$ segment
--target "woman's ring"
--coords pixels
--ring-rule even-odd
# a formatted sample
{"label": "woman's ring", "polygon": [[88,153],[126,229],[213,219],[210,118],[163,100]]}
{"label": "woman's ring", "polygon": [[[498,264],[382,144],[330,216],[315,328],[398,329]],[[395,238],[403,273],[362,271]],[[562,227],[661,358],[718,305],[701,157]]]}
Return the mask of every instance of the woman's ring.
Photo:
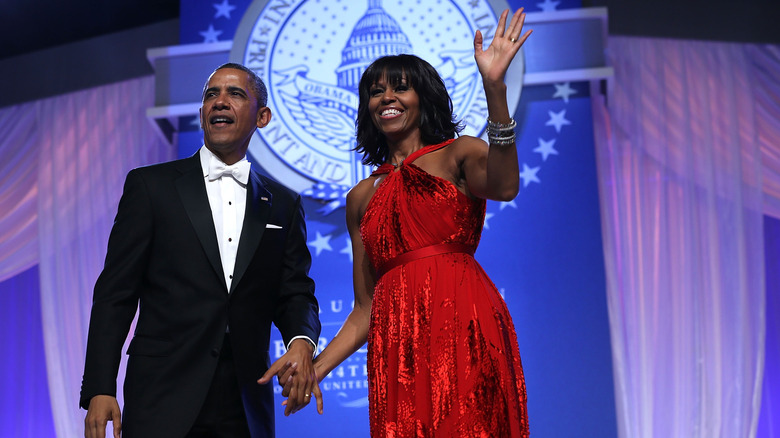
{"label": "woman's ring", "polygon": [[518,41],[517,38],[512,37],[511,39],[510,37],[510,42],[514,43]]}

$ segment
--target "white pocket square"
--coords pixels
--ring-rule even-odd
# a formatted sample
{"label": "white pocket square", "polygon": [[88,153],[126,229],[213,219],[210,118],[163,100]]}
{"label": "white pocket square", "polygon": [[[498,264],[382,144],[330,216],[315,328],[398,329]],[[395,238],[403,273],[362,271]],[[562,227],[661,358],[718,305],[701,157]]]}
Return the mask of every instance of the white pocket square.
{"label": "white pocket square", "polygon": [[268,229],[282,229],[282,227],[277,225],[271,224],[267,224],[266,227]]}

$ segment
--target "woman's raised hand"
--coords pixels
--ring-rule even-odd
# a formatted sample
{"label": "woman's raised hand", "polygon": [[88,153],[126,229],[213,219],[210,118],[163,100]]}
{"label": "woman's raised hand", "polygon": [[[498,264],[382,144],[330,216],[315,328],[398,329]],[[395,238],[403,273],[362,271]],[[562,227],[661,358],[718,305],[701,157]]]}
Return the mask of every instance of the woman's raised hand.
{"label": "woman's raised hand", "polygon": [[487,49],[483,50],[483,37],[481,32],[477,29],[474,40],[475,59],[484,83],[489,83],[497,81],[503,82],[505,75],[512,60],[532,31],[531,29],[522,34],[525,15],[522,7],[513,14],[508,27],[506,25],[509,10],[504,10],[500,17],[494,37]]}

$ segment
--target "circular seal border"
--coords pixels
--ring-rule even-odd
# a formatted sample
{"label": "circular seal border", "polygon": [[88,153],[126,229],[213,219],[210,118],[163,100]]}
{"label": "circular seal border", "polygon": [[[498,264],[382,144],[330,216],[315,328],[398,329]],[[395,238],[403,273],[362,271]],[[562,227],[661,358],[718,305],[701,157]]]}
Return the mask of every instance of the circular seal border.
{"label": "circular seal border", "polygon": [[[267,171],[275,178],[297,192],[301,192],[319,182],[303,175],[279,157],[267,144],[256,131],[251,140],[249,149],[258,164]],[[272,0],[255,0],[250,4],[241,20],[234,37],[229,57],[229,61],[243,64],[252,33],[262,12]],[[522,89],[525,67],[524,52],[521,48],[510,66],[506,76],[507,98],[510,114],[514,114],[518,108]],[[487,113],[486,107],[481,110],[473,108],[458,118],[469,126],[474,128],[474,132],[486,140],[484,129],[486,125]],[[490,5],[495,17],[499,17],[502,11],[509,8],[508,2],[504,0],[484,0]],[[292,2],[289,6],[294,9],[308,0]],[[268,77],[261,77],[264,81],[268,83]]]}

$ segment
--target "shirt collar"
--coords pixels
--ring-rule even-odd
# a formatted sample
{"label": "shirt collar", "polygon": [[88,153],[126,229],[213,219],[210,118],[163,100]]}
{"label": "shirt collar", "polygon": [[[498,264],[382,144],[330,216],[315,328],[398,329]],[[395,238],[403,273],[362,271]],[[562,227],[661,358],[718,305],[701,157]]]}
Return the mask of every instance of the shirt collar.
{"label": "shirt collar", "polygon": [[[199,155],[202,172],[204,178],[208,177],[210,164],[210,160],[213,158],[221,162],[223,161],[214,154],[204,145],[199,149]],[[247,160],[246,155],[239,161]]]}

